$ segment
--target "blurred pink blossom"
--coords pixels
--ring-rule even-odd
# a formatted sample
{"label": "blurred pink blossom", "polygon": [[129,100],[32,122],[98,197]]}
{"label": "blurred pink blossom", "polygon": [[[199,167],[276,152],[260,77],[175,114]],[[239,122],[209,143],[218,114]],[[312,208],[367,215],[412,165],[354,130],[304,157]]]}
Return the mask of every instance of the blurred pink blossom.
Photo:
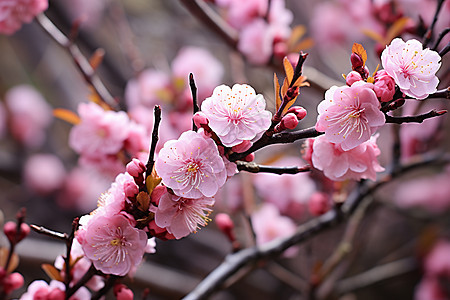
{"label": "blurred pink blossom", "polygon": [[411,97],[419,99],[424,99],[430,94],[436,91],[439,80],[435,75],[441,64],[441,58],[437,52],[429,49],[422,49],[422,44],[418,41],[414,39],[405,42],[400,38],[396,38],[391,43],[382,53],[381,58],[383,67],[388,74],[392,76],[402,92]]}
{"label": "blurred pink blossom", "polygon": [[208,138],[204,138],[201,134],[193,131],[187,131],[181,134],[179,140],[172,140],[165,143],[159,154],[155,164],[155,168],[158,174],[162,179],[163,184],[172,189],[175,194],[181,197],[190,198],[212,197],[216,194],[220,187],[224,185],[227,175],[224,163],[213,140]]}
{"label": "blurred pink blossom", "polygon": [[381,126],[385,124],[385,115],[379,110],[380,104],[373,89],[373,85],[362,81],[357,81],[350,86],[333,87],[326,92],[325,96],[325,100],[320,103],[317,109],[319,114],[315,128],[320,132],[325,132],[325,137],[331,142],[340,145],[344,151],[352,149],[369,140],[372,134]]}
{"label": "blurred pink blossom", "polygon": [[0,33],[10,35],[14,33],[19,30],[24,23],[30,23],[34,17],[44,11],[48,8],[48,0],[4,0],[0,2]]}
{"label": "blurred pink blossom", "polygon": [[[35,280],[27,287],[27,292],[23,294],[20,298],[20,300],[31,300],[42,299],[61,300],[65,300],[65,286],[63,282],[58,281],[54,280],[50,281],[50,284],[42,280]],[[69,300],[81,300],[90,299],[91,295],[87,288],[81,287],[74,295],[69,298]]]}
{"label": "blurred pink blossom", "polygon": [[256,18],[264,17],[267,13],[269,1],[267,0],[249,0],[245,1],[235,0],[219,0],[215,3],[221,7],[226,8],[226,19],[228,23],[232,26],[237,29],[241,29],[246,26],[250,23]]}
{"label": "blurred pink blossom", "polygon": [[186,236],[198,230],[200,226],[206,226],[208,220],[208,216],[211,211],[210,207],[214,205],[214,198],[202,197],[195,199],[190,199],[177,196],[166,192],[160,199],[155,215],[155,221],[158,226],[162,228],[166,228],[168,232],[174,235],[178,239]]}
{"label": "blurred pink blossom", "polygon": [[257,65],[262,65],[267,63],[270,59],[272,55],[273,49],[273,43],[274,37],[273,33],[269,29],[269,24],[265,20],[261,19],[256,19],[248,25],[241,31],[239,41],[237,46],[239,51],[243,54],[250,63]]}
{"label": "blurred pink blossom", "polygon": [[27,159],[24,168],[24,181],[27,186],[38,194],[45,195],[55,192],[63,186],[65,180],[66,172],[65,168],[61,160],[56,156],[52,154],[35,154]]}
{"label": "blurred pink blossom", "polygon": [[[292,217],[300,217],[291,215],[293,207],[298,206],[302,207],[306,204],[316,188],[314,182],[312,181],[307,173],[299,173],[294,175],[288,174],[279,175],[268,173],[259,173],[253,177],[253,182],[258,193],[264,201],[274,204],[282,214],[286,214]],[[291,167],[296,166],[302,167],[305,163],[300,158],[294,157],[285,157],[272,164],[275,166]]]}
{"label": "blurred pink blossom", "polygon": [[166,73],[162,71],[151,69],[147,69],[140,73],[137,78],[131,79],[127,84],[125,92],[125,99],[130,109],[142,105],[153,110],[154,105],[160,105],[164,104],[164,101],[170,101],[170,92],[169,90],[171,82],[170,76]]}
{"label": "blurred pink blossom", "polygon": [[27,85],[19,85],[12,88],[6,93],[5,98],[6,106],[9,113],[9,124],[12,136],[27,147],[36,148],[40,147],[45,142],[46,132],[47,128],[52,120],[52,110],[46,101],[38,91],[34,87]]}
{"label": "blurred pink blossom", "polygon": [[329,142],[327,138],[323,135],[314,139],[313,145],[312,162],[314,167],[324,172],[325,176],[332,180],[341,181],[348,179],[356,180],[367,179],[376,180],[376,173],[384,170],[384,168],[380,166],[377,160],[377,156],[379,156],[380,151],[376,143],[377,135],[372,137],[367,141],[345,152],[340,145]]}
{"label": "blurred pink blossom", "polygon": [[246,140],[251,140],[258,136],[270,127],[272,114],[269,111],[265,110],[266,104],[264,97],[256,92],[251,86],[245,84],[243,85],[236,84],[231,88],[225,85],[218,86],[214,90],[213,95],[205,100],[202,105],[201,110],[207,117],[209,121],[209,127],[217,134],[224,146],[232,147],[239,144]]}
{"label": "blurred pink blossom", "polygon": [[[263,245],[277,238],[285,237],[290,235],[295,232],[297,227],[293,221],[288,217],[280,215],[279,211],[276,206],[270,203],[264,203],[258,210],[252,213],[251,218],[253,227],[256,235],[256,241],[258,245]],[[290,256],[294,256],[298,250],[295,248],[290,248],[283,254],[289,257]]]}
{"label": "blurred pink blossom", "polygon": [[72,20],[73,21],[82,19],[81,26],[87,26],[93,28],[99,25],[102,15],[110,0],[98,0],[94,1],[88,0],[65,0],[61,2],[63,2],[66,7],[66,10],[69,14]]}
{"label": "blurred pink blossom", "polygon": [[111,274],[121,276],[128,274],[132,268],[138,265],[142,260],[147,245],[148,239],[146,233],[142,230],[134,228],[126,217],[121,214],[110,216],[99,214],[94,214],[89,220],[87,225],[83,226],[81,230],[85,231],[79,241],[87,258],[91,260],[96,268],[106,274]]}

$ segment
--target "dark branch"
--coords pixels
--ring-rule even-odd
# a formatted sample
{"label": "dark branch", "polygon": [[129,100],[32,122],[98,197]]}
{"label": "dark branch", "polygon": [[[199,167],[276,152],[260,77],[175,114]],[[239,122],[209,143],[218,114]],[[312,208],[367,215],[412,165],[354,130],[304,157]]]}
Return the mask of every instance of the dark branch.
{"label": "dark branch", "polygon": [[120,278],[119,276],[111,275],[110,276],[106,281],[104,287],[101,289],[96,293],[92,295],[91,300],[97,300],[101,298],[103,296],[113,287],[116,281]]}
{"label": "dark branch", "polygon": [[439,50],[439,56],[440,54],[441,58],[447,54],[450,50],[450,41],[440,52]]}
{"label": "dark branch", "polygon": [[69,298],[80,288],[86,284],[97,272],[97,271],[93,265],[93,263],[91,266],[86,272],[80,280],[73,285],[73,286],[68,289],[66,293],[66,297]]}
{"label": "dark branch", "polygon": [[308,165],[301,167],[279,167],[267,166],[259,165],[253,162],[249,162],[237,161],[236,163],[239,171],[246,171],[252,173],[262,173],[260,172],[278,174],[278,175],[285,174],[297,174],[301,172],[307,172],[311,170],[311,167]]}
{"label": "dark branch", "polygon": [[155,153],[158,140],[159,139],[158,134],[159,127],[161,120],[161,107],[157,104],[154,108],[154,124],[152,134],[152,138],[149,156],[146,166],[146,171],[145,178],[146,178],[151,175],[155,161],[154,158]]}
{"label": "dark branch", "polygon": [[439,34],[433,47],[432,46],[432,50],[437,51],[437,49],[440,43],[445,36],[446,35],[450,32],[450,28],[447,28],[445,29]]}
{"label": "dark branch", "polygon": [[257,141],[246,151],[241,153],[232,153],[229,157],[229,161],[235,161],[239,160],[256,151],[268,145],[276,144],[291,143],[298,140],[303,139],[316,137],[322,134],[321,132],[317,132],[314,127],[304,129],[300,130],[291,132],[286,132],[275,134],[272,136],[265,134]]}
{"label": "dark branch", "polygon": [[[191,72],[189,75],[189,83],[192,96],[193,104],[193,115],[195,115],[199,110],[199,108],[197,98],[197,88],[195,83],[193,74]],[[193,120],[193,130],[196,131],[198,129]]]}
{"label": "dark branch", "polygon": [[444,0],[438,0],[437,6],[436,9],[432,22],[424,36],[424,38],[423,47],[426,48],[430,41],[431,41],[435,25],[437,21],[440,10],[441,12],[442,4],[446,1]]}
{"label": "dark branch", "polygon": [[[73,222],[72,223],[72,228],[71,232],[66,241],[66,255],[64,259],[65,265],[65,279],[64,277],[65,290],[68,291],[70,287],[70,283],[72,279],[71,272],[71,251],[76,230],[77,230],[79,223],[79,218],[75,218]],[[66,299],[69,299],[69,296],[66,295]]]}
{"label": "dark branch", "polygon": [[397,124],[408,123],[421,123],[425,120],[431,118],[443,115],[447,113],[447,110],[443,110],[437,111],[434,108],[432,111],[419,115],[413,116],[409,116],[397,117],[386,115],[386,123],[393,123]]}
{"label": "dark branch", "polygon": [[66,242],[68,238],[68,236],[66,233],[62,233],[50,230],[41,226],[39,226],[31,224],[30,227],[36,232],[40,234],[46,235],[63,241]]}

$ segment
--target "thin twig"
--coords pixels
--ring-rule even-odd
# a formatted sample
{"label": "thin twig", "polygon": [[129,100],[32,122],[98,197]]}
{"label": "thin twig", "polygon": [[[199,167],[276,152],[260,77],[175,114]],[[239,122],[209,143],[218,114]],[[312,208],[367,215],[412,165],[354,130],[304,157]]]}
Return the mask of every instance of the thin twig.
{"label": "thin twig", "polygon": [[262,173],[260,172],[278,174],[278,175],[285,174],[296,174],[302,172],[307,172],[311,170],[311,166],[307,165],[302,167],[281,167],[267,166],[259,165],[253,162],[251,162],[237,161],[236,163],[239,171],[244,171],[252,173]]}
{"label": "thin twig", "polygon": [[70,298],[76,291],[87,283],[97,272],[97,271],[93,265],[92,263],[91,266],[82,277],[81,279],[68,289],[66,291],[66,298]]}
{"label": "thin twig", "polygon": [[441,11],[442,5],[445,1],[446,0],[438,0],[436,10],[431,24],[425,34],[424,37],[423,47],[425,48],[429,43],[431,41],[435,25],[438,19],[439,12]]}
{"label": "thin twig", "polygon": [[46,235],[63,241],[66,242],[69,236],[67,235],[69,234],[57,232],[46,228],[42,226],[32,225],[34,224],[30,225],[31,229],[40,234]]}
{"label": "thin twig", "polygon": [[97,300],[99,299],[107,293],[114,285],[117,280],[122,277],[111,275],[110,276],[106,281],[104,287],[101,289],[96,293],[92,295],[91,300]]}
{"label": "thin twig", "polygon": [[146,171],[145,178],[146,178],[151,175],[155,161],[154,159],[157,143],[159,139],[158,131],[161,120],[161,107],[157,104],[154,108],[154,124],[152,134],[152,138],[149,156],[146,166]]}
{"label": "thin twig", "polygon": [[450,156],[425,158],[421,161],[403,166],[397,172],[385,175],[382,179],[375,183],[370,184],[367,181],[362,184],[359,190],[353,192],[343,204],[340,211],[332,210],[299,226],[294,234],[284,238],[280,238],[259,246],[248,248],[227,256],[224,262],[215,269],[190,293],[184,298],[185,300],[202,299],[206,299],[219,289],[225,281],[241,269],[247,265],[281,255],[285,250],[294,245],[303,242],[316,235],[348,219],[367,196],[372,194],[378,189],[394,178],[411,170],[432,164],[442,165],[450,162]]}
{"label": "thin twig", "polygon": [[[189,76],[189,84],[192,96],[193,104],[193,115],[195,115],[199,110],[198,102],[197,97],[197,89],[194,78],[193,73],[190,73]],[[193,130],[196,131],[198,129],[193,120]]]}
{"label": "thin twig", "polygon": [[69,52],[76,66],[82,74],[85,81],[94,89],[96,93],[102,100],[106,104],[112,108],[117,109],[118,104],[116,100],[109,92],[100,79],[95,73],[89,62],[83,55],[77,45],[75,44],[60,31],[45,14],[41,14],[36,17],[37,22],[41,27],[56,43]]}
{"label": "thin twig", "polygon": [[[79,223],[79,218],[75,218],[73,222],[72,223],[72,228],[71,232],[66,241],[66,255],[64,259],[65,263],[65,279],[64,277],[65,290],[68,291],[70,287],[70,283],[72,279],[71,272],[71,251],[76,230],[77,230]],[[68,299],[71,297],[66,295],[66,299]]]}
{"label": "thin twig", "polygon": [[430,111],[430,112],[419,115],[413,116],[407,116],[397,117],[386,115],[386,123],[402,124],[403,123],[421,123],[425,120],[430,118],[437,117],[443,115],[447,113],[447,110],[442,110],[438,111],[434,109]]}
{"label": "thin twig", "polygon": [[436,51],[437,49],[437,48],[442,40],[445,36],[446,35],[450,32],[450,28],[447,28],[445,29],[441,32],[440,33],[438,36],[438,37],[435,42],[434,47],[433,45],[432,50]]}
{"label": "thin twig", "polygon": [[439,51],[439,54],[441,58],[447,54],[450,50],[450,41],[444,48]]}

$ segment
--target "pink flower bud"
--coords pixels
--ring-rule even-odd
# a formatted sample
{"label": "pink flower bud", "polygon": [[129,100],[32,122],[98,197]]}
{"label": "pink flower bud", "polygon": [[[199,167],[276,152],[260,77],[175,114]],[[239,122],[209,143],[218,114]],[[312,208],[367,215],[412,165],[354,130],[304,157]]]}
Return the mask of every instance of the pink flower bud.
{"label": "pink flower bud", "polygon": [[24,283],[24,279],[22,275],[20,273],[14,272],[5,277],[4,281],[3,282],[3,288],[5,293],[8,294],[22,287]]}
{"label": "pink flower bud", "polygon": [[21,224],[20,229],[20,233],[18,237],[17,234],[17,225],[14,221],[9,221],[4,224],[4,229],[3,227],[4,232],[8,239],[11,243],[17,243],[19,242],[27,236],[30,232],[30,228],[27,224],[23,223]]}
{"label": "pink flower bud", "polygon": [[363,66],[364,64],[363,60],[358,54],[354,53],[352,53],[350,58],[353,70]]}
{"label": "pink flower bud", "polygon": [[218,227],[227,237],[231,242],[234,242],[236,238],[235,239],[234,230],[234,224],[229,215],[225,213],[220,213],[216,215],[215,220],[216,223]]}
{"label": "pink flower bud", "polygon": [[284,128],[289,129],[293,129],[298,125],[299,121],[297,117],[294,113],[288,113],[282,118],[281,123]]}
{"label": "pink flower bud", "polygon": [[317,216],[321,215],[327,212],[331,207],[328,195],[324,193],[319,192],[315,192],[311,197],[308,204],[309,206],[309,210],[312,215]]}
{"label": "pink flower bud", "polygon": [[132,161],[129,162],[126,167],[126,171],[132,176],[135,177],[139,177],[146,171],[146,167],[144,163],[139,160],[135,158],[133,158]]}
{"label": "pink flower bud", "polygon": [[384,70],[380,70],[375,74],[374,79],[374,84],[373,89],[378,99],[382,102],[387,102],[392,100],[395,93],[395,80]]}
{"label": "pink flower bud", "polygon": [[252,152],[251,154],[247,155],[243,160],[247,162],[252,162],[254,160],[255,156],[254,152],[253,154]]}
{"label": "pink flower bud", "polygon": [[194,124],[198,127],[196,128],[201,128],[209,124],[207,123],[209,122],[207,117],[203,112],[199,111],[193,117]]}
{"label": "pink flower bud", "polygon": [[361,76],[358,72],[354,71],[351,71],[351,72],[347,74],[346,79],[346,83],[349,87],[350,86],[355,82],[358,81],[363,80]]}
{"label": "pink flower bud", "polygon": [[135,197],[139,192],[139,188],[138,187],[135,183],[131,182],[126,182],[124,185],[124,192],[126,197],[131,198]]}
{"label": "pink flower bud", "polygon": [[151,201],[154,205],[158,206],[159,204],[160,198],[161,198],[163,194],[167,192],[167,188],[164,186],[158,185],[160,186],[155,187],[151,194]]}
{"label": "pink flower bud", "polygon": [[245,152],[247,150],[251,147],[253,143],[247,140],[244,141],[237,145],[232,147],[232,151],[239,153]]}
{"label": "pink flower bud", "polygon": [[292,106],[292,107],[288,109],[287,113],[294,113],[299,121],[305,118],[307,114],[307,113],[306,109],[300,106]]}
{"label": "pink flower bud", "polygon": [[126,285],[122,284],[116,284],[113,289],[114,295],[115,295],[117,300],[132,300],[134,299],[134,295],[133,293]]}

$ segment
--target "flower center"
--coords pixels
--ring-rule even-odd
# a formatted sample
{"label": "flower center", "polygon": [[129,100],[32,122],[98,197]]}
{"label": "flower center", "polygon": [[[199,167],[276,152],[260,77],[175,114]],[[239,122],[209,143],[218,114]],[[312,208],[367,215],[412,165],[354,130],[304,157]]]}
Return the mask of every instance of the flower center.
{"label": "flower center", "polygon": [[119,246],[121,244],[121,240],[118,238],[116,238],[112,240],[111,239],[110,244],[113,246]]}
{"label": "flower center", "polygon": [[171,176],[171,178],[184,185],[190,185],[194,187],[194,188],[198,188],[199,187],[201,182],[202,182],[202,178],[204,174],[202,170],[201,169],[202,164],[199,162],[193,161],[189,161],[184,165],[174,172],[176,174],[173,176]]}

